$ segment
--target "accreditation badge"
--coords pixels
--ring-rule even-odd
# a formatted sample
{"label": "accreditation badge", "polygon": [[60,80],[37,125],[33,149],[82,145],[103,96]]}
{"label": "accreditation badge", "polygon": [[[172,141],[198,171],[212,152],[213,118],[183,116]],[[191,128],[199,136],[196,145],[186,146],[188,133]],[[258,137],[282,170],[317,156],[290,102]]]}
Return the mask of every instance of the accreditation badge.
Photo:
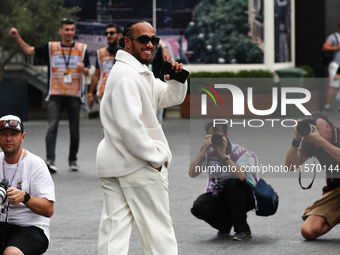
{"label": "accreditation badge", "polygon": [[64,75],[64,83],[71,83],[72,81],[71,74],[67,72],[65,72]]}

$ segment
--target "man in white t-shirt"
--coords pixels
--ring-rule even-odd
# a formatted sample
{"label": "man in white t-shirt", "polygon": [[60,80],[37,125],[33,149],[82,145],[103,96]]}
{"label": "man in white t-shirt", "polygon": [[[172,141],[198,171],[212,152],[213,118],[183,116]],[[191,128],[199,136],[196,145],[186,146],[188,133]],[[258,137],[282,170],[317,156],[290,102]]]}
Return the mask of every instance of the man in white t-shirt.
{"label": "man in white t-shirt", "polygon": [[2,245],[0,254],[13,254],[17,255],[30,254],[42,254],[48,249],[50,235],[49,234],[50,218],[54,212],[55,193],[54,188],[54,184],[48,169],[44,161],[39,157],[22,148],[22,144],[26,135],[23,124],[18,116],[7,115],[0,118],[0,146],[3,152],[0,155],[0,201],[1,205],[0,218],[0,234]]}

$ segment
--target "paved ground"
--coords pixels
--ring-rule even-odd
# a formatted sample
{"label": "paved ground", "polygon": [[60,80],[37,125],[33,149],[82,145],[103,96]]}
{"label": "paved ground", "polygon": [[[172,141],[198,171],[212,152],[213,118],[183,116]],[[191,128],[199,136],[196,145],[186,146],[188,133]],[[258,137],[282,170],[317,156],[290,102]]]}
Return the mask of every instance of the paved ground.
{"label": "paved ground", "polygon": [[[258,217],[252,212],[248,213],[248,219],[252,232],[253,238],[244,242],[236,242],[228,238],[220,238],[216,236],[216,231],[203,222],[193,217],[190,212],[191,204],[204,190],[207,181],[204,177],[192,179],[187,174],[191,154],[193,158],[201,147],[204,135],[204,125],[207,120],[165,119],[163,126],[173,153],[173,162],[169,171],[170,189],[170,201],[171,212],[179,248],[179,254],[189,255],[226,254],[339,254],[340,246],[340,228],[336,227],[324,236],[316,241],[305,241],[300,234],[300,228],[302,223],[301,214],[305,208],[321,196],[321,189],[325,182],[322,173],[318,175],[311,190],[302,190],[299,186],[296,173],[288,173],[282,176],[270,176],[264,178],[272,185],[279,195],[280,201],[279,208],[276,214],[270,217]],[[79,156],[80,171],[76,173],[68,171],[67,157],[69,143],[68,124],[65,120],[60,123],[57,145],[57,158],[56,163],[60,171],[53,176],[56,188],[56,196],[55,213],[51,221],[51,244],[46,254],[51,255],[69,254],[76,255],[91,255],[96,254],[97,236],[103,197],[95,170],[95,157],[97,145],[102,138],[102,131],[99,119],[81,120],[81,144]],[[232,142],[240,144],[256,153],[260,162],[265,165],[277,165],[284,164],[285,155],[293,137],[292,129],[278,126],[272,128],[266,124],[263,128],[245,128],[238,126],[230,128],[229,137]],[[45,148],[44,139],[47,127],[47,121],[30,121],[25,123],[27,135],[24,143],[24,147],[45,159]],[[129,254],[135,255],[143,254],[136,227],[134,228],[130,243],[130,249]],[[337,115],[331,115],[338,126],[340,121]],[[305,186],[311,179],[306,175],[304,180]]]}

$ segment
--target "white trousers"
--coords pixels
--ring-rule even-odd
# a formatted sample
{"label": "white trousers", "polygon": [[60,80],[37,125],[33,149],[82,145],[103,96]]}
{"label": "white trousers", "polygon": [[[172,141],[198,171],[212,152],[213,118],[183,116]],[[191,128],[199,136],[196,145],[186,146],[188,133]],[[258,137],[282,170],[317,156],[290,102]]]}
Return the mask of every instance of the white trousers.
{"label": "white trousers", "polygon": [[161,172],[148,165],[135,172],[126,176],[114,178],[101,178],[102,185],[102,189],[104,193],[104,201],[98,237],[98,255],[128,255],[129,243],[133,224],[135,219],[141,241],[145,255],[178,255],[178,249],[172,222],[169,212],[168,179],[168,171],[163,164]]}

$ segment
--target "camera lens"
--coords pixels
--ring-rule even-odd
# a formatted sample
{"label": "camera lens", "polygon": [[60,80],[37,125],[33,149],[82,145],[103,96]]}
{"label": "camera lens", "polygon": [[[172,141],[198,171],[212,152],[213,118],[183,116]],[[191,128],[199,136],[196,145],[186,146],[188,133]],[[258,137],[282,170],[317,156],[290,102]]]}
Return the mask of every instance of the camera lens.
{"label": "camera lens", "polygon": [[2,187],[0,187],[0,205],[3,204],[4,201],[6,196],[6,190]]}
{"label": "camera lens", "polygon": [[298,123],[297,129],[297,133],[302,136],[306,136],[310,134],[313,130],[311,124],[310,124],[307,122],[301,121],[303,122]]}
{"label": "camera lens", "polygon": [[214,134],[213,136],[212,134],[211,140],[213,145],[218,146],[222,145],[223,141],[223,136],[220,134]]}
{"label": "camera lens", "polygon": [[4,203],[3,202],[5,201],[6,196],[6,192],[9,185],[9,182],[7,180],[3,179],[0,183],[0,205]]}

